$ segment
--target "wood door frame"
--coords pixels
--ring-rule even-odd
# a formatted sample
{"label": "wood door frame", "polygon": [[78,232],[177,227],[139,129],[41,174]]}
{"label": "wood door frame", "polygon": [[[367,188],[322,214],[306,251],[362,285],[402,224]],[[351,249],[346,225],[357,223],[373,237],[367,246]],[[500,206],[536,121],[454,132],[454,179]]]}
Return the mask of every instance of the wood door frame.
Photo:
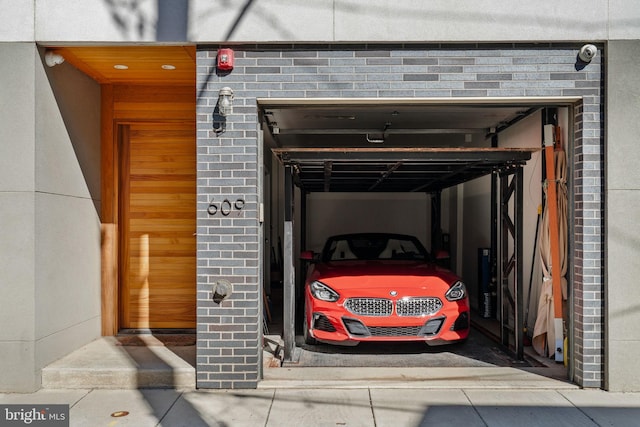
{"label": "wood door frame", "polygon": [[130,171],[130,146],[129,142],[130,132],[130,123],[116,121],[116,139],[115,143],[118,154],[118,197],[117,201],[118,219],[118,273],[118,321],[120,326],[129,324],[129,311],[127,307],[129,303],[129,297],[128,292],[124,292],[123,279],[128,270],[129,258],[129,245],[127,242],[129,235],[129,201],[130,191],[129,187]]}
{"label": "wood door frame", "polygon": [[[117,334],[121,327],[120,318],[120,291],[119,273],[122,269],[120,254],[121,250],[119,237],[121,233],[119,227],[122,222],[120,208],[121,154],[118,140],[123,126],[139,123],[150,123],[191,122],[195,125],[195,85],[179,86],[170,88],[158,86],[157,90],[152,86],[106,84],[101,84],[101,241],[101,331],[103,336],[112,336]],[[144,108],[129,108],[131,102],[146,106]],[[177,111],[175,106],[181,106]]]}
{"label": "wood door frame", "polygon": [[[103,108],[103,117],[101,160],[102,178],[102,252],[102,278],[101,282],[102,336],[113,336],[117,334],[122,323],[122,310],[123,304],[121,292],[121,278],[125,260],[121,251],[128,246],[123,245],[124,230],[120,228],[126,223],[122,218],[123,212],[121,200],[127,189],[122,186],[123,179],[122,173],[128,173],[128,168],[124,167],[123,162],[129,156],[123,157],[123,139],[128,136],[130,121],[120,121],[114,120],[111,114],[105,114],[112,110]],[[103,107],[105,103],[105,92],[110,92],[109,85],[105,85],[102,90],[103,96]]]}
{"label": "wood door frame", "polygon": [[117,139],[117,126],[114,120],[114,110],[113,106],[114,90],[113,85],[103,84],[101,88],[101,237],[101,332],[103,336],[113,336],[117,334],[119,329],[119,267],[118,244],[119,240],[118,217],[119,157]]}
{"label": "wood door frame", "polygon": [[102,336],[115,336],[121,328],[129,323],[127,307],[129,303],[128,296],[123,290],[123,278],[129,262],[129,246],[126,241],[128,237],[128,208],[125,204],[129,202],[129,165],[130,157],[128,140],[131,125],[142,123],[180,123],[184,120],[177,119],[145,120],[117,119],[109,118],[110,124],[105,124],[106,120],[103,114],[102,155],[102,190],[104,195],[102,204]]}

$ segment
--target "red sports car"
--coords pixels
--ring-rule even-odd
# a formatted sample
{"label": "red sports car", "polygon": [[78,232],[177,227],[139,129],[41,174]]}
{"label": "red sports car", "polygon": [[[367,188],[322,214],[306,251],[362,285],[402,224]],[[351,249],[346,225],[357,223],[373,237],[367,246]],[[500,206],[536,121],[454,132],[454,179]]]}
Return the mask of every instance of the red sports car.
{"label": "red sports car", "polygon": [[320,255],[309,251],[303,252],[301,258],[312,262],[305,284],[305,303],[304,336],[306,344],[324,343],[347,345],[355,345],[363,341],[424,341],[430,345],[453,343],[467,339],[470,328],[470,308],[465,286],[458,276],[436,264],[419,240],[413,236],[383,233],[361,233],[329,237]]}

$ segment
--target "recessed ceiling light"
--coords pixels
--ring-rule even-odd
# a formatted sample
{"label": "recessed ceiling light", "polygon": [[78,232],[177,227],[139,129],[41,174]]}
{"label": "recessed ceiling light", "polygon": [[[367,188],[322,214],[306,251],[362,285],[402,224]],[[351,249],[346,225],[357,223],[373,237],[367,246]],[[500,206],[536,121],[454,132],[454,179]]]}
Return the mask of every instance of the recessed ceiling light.
{"label": "recessed ceiling light", "polygon": [[174,70],[177,68],[173,65],[169,64],[165,64],[161,66],[162,69],[167,70]]}
{"label": "recessed ceiling light", "polygon": [[120,70],[127,70],[129,67],[127,65],[121,64],[118,64],[114,65],[114,68]]}

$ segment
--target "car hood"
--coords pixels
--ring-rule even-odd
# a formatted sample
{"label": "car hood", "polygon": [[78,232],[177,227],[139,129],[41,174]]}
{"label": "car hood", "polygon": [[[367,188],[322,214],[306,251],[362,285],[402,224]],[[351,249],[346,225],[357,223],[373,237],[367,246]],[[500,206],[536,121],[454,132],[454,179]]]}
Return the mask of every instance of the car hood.
{"label": "car hood", "polygon": [[342,261],[317,264],[310,275],[309,281],[318,280],[326,284],[337,291],[363,289],[371,290],[378,289],[388,289],[390,285],[395,288],[414,289],[438,288],[446,291],[459,277],[448,270],[440,267],[433,263],[426,263],[422,261],[406,261]]}

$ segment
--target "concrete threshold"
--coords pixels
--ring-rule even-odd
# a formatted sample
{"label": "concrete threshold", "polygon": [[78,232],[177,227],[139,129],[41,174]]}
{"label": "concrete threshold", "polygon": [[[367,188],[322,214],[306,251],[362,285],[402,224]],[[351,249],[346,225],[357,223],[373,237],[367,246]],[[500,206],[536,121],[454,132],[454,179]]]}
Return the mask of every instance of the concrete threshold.
{"label": "concrete threshold", "polygon": [[138,336],[137,345],[124,345],[115,337],[102,337],[75,351],[44,368],[42,372],[42,387],[49,389],[85,389],[89,388],[112,389],[163,388],[195,389],[195,345],[182,345],[176,346],[166,345],[153,336]]}
{"label": "concrete threshold", "polygon": [[472,389],[578,389],[579,387],[566,381],[550,378],[520,369],[507,367],[454,367],[412,368],[401,367],[376,368],[326,367],[322,368],[306,367],[283,367],[264,370],[264,380],[260,382],[258,388],[368,388],[423,389],[455,389],[459,388]]}
{"label": "concrete threshold", "polygon": [[[579,387],[559,378],[552,378],[539,374],[540,368],[521,368],[488,366],[478,367],[304,367],[293,364],[281,365],[282,353],[281,339],[275,337],[265,337],[263,356],[263,378],[258,384],[258,389],[334,388],[451,389],[461,388],[470,389],[578,389]],[[42,387],[46,389],[126,389],[167,388],[187,391],[196,389],[195,361],[196,357],[195,345],[166,345],[153,336],[141,336],[137,345],[125,345],[115,337],[102,337],[44,368],[42,372]]]}
{"label": "concrete threshold", "polygon": [[[564,367],[537,357],[529,351],[528,357],[537,360],[536,366],[498,366],[485,363],[475,364],[473,360],[467,361],[467,366],[455,366],[452,361],[448,367],[445,363],[426,366],[406,366],[366,367],[340,366],[345,359],[358,356],[339,354],[323,354],[324,361],[333,360],[336,365],[326,366],[310,366],[300,362],[301,356],[306,350],[296,346],[291,361],[283,361],[283,348],[284,344],[279,336],[266,336],[265,341],[265,361],[262,381],[258,384],[259,389],[343,388],[348,389],[364,388],[417,389],[533,389],[574,390],[580,387],[568,381]],[[400,361],[406,363],[408,355],[396,354]],[[369,361],[389,355],[374,356],[363,359]],[[439,359],[454,357],[448,353],[443,356],[435,356]]]}

